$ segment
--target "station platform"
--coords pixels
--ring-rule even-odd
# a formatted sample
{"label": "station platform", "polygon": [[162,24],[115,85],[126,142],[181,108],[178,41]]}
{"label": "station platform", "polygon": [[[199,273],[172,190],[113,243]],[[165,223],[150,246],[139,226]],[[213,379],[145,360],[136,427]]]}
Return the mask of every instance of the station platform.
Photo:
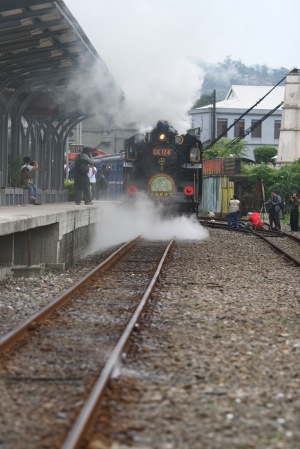
{"label": "station platform", "polygon": [[115,202],[105,201],[98,201],[90,205],[77,205],[71,202],[40,205],[26,205],[0,208],[0,279],[13,274],[17,277],[39,277],[45,267],[60,269],[66,269],[70,267],[87,254],[92,243],[92,238],[95,232],[95,227],[104,219],[106,214]]}

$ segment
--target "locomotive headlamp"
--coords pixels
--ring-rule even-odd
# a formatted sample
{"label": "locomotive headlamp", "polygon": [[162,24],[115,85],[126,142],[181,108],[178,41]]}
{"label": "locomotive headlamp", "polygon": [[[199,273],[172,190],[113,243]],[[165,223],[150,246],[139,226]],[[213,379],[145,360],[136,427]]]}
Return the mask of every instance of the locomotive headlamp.
{"label": "locomotive headlamp", "polygon": [[180,145],[182,144],[184,140],[183,136],[179,135],[176,135],[175,138],[175,143]]}
{"label": "locomotive headlamp", "polygon": [[166,140],[167,137],[165,133],[160,133],[159,136],[158,135],[160,141],[162,141]]}

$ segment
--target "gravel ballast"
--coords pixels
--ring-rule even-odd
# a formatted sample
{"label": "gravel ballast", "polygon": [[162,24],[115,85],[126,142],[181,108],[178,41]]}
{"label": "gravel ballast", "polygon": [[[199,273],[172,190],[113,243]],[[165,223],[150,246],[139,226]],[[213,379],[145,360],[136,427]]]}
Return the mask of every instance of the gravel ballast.
{"label": "gravel ballast", "polygon": [[94,434],[86,448],[91,449],[103,448],[122,449],[130,447],[142,449],[192,449],[196,448],[211,449],[287,449],[300,447],[299,417],[300,413],[299,389],[300,385],[299,369],[300,341],[299,324],[300,316],[299,269],[286,261],[265,243],[253,236],[218,230],[210,230],[210,238],[203,242],[180,241],[176,245],[172,260],[154,294],[155,302],[151,307],[139,334],[132,345],[120,376],[114,382],[106,397],[105,404]]}
{"label": "gravel ballast", "polygon": [[[139,330],[135,335],[125,362],[118,377],[114,379],[105,399],[101,414],[86,449],[126,449],[130,447],[141,449],[193,449],[197,448],[214,449],[287,449],[300,447],[299,417],[300,413],[299,389],[300,385],[299,365],[300,345],[299,323],[300,315],[299,268],[289,263],[260,239],[240,233],[211,229],[209,239],[202,241],[183,240],[177,242]],[[2,335],[82,277],[91,260],[101,256],[91,256],[66,273],[49,273],[40,280],[10,279],[0,284],[0,326]],[[5,442],[0,442],[0,448],[5,447]],[[39,447],[43,448],[43,442],[39,441]]]}

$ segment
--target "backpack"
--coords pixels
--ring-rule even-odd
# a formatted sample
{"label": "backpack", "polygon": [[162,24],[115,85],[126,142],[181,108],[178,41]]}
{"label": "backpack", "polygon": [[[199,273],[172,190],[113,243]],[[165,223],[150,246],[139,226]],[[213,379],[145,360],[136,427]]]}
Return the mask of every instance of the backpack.
{"label": "backpack", "polygon": [[284,210],[286,205],[285,206],[285,202],[281,197],[280,209],[283,210]]}
{"label": "backpack", "polygon": [[21,183],[23,186],[27,186],[31,178],[30,175],[30,170],[28,169],[28,165],[25,166],[21,168],[21,173],[20,177],[21,179]]}
{"label": "backpack", "polygon": [[27,165],[25,166],[22,168],[21,167],[21,172],[23,175],[24,177],[24,174],[28,174],[29,172],[28,166]]}
{"label": "backpack", "polygon": [[78,159],[76,156],[75,163],[75,171],[82,176],[87,175],[89,171],[89,168],[87,162],[84,160],[83,159],[81,163],[81,154],[80,154]]}

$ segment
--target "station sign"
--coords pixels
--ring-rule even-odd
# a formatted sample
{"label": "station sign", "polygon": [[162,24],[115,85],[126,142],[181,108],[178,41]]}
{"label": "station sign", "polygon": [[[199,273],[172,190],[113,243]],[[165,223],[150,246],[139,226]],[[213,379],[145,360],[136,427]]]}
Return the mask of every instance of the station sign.
{"label": "station sign", "polygon": [[231,175],[240,174],[241,170],[241,158],[215,158],[213,159],[203,160],[203,175]]}
{"label": "station sign", "polygon": [[78,145],[72,144],[70,147],[70,152],[75,153],[80,153],[84,147],[84,145],[82,144]]}
{"label": "station sign", "polygon": [[153,156],[171,156],[171,149],[169,148],[153,148],[152,152]]}

